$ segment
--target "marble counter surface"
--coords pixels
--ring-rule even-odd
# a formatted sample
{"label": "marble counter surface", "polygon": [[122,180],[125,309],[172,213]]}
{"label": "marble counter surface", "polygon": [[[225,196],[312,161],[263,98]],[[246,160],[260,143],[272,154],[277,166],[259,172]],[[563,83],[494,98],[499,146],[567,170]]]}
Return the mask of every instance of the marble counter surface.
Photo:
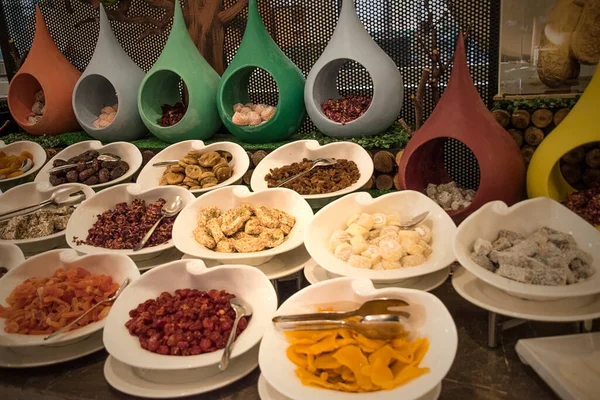
{"label": "marble counter surface", "polygon": [[[554,400],[558,398],[531,368],[521,363],[515,351],[515,345],[518,339],[576,333],[576,324],[537,323],[529,322],[500,334],[498,348],[490,349],[487,345],[487,312],[465,301],[456,293],[449,280],[432,292],[444,302],[455,319],[459,336],[458,352],[453,367],[443,382],[441,400],[452,399],[468,400],[473,399],[521,399]],[[134,398],[112,389],[104,379],[103,366],[107,353],[101,351],[81,359],[53,366],[20,370],[0,369],[0,398],[12,400],[52,400],[67,399],[97,400],[130,399]],[[195,400],[259,400],[256,384],[259,376],[258,369],[245,378],[223,389],[189,398]],[[284,299],[294,291],[294,282],[282,282],[280,286],[280,293]],[[594,330],[598,330],[597,322]]]}

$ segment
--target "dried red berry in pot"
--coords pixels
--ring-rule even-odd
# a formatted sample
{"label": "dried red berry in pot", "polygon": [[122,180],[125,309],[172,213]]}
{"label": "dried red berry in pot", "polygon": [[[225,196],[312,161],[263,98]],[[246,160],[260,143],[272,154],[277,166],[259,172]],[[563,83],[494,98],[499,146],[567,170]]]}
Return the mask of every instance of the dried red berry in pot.
{"label": "dried red berry in pot", "polygon": [[[230,300],[236,296],[224,291],[214,290],[207,292],[194,289],[180,289],[175,291],[174,295],[164,292],[155,299],[149,299],[129,312],[130,319],[125,325],[131,335],[138,337],[141,347],[149,351],[165,355],[185,356],[211,352],[224,348],[235,318],[235,313],[230,304]],[[247,328],[248,319],[244,316],[240,321],[237,331],[238,335]]]}
{"label": "dried red berry in pot", "polygon": [[161,106],[162,114],[161,118],[157,120],[157,124],[161,126],[166,127],[172,126],[178,123],[182,119],[186,112],[187,108],[180,102],[179,102],[172,106],[168,104],[164,104]]}
{"label": "dried red berry in pot", "polygon": [[331,120],[342,124],[343,125],[360,117],[366,112],[370,105],[372,98],[367,96],[351,95],[336,99],[329,99],[324,101],[321,106],[324,114]]}
{"label": "dried red berry in pot", "polygon": [[593,225],[600,225],[600,186],[576,192],[571,194],[563,204],[571,210]]}

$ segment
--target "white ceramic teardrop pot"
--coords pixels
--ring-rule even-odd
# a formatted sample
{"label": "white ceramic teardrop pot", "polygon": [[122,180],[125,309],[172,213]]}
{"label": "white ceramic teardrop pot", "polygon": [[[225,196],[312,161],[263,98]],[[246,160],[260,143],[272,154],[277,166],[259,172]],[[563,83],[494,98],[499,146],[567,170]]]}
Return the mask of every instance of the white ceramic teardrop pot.
{"label": "white ceramic teardrop pot", "polygon": [[[314,65],[307,77],[304,94],[304,98],[307,111],[311,119],[320,131],[329,136],[336,137],[347,137],[370,136],[383,132],[395,121],[402,106],[404,93],[402,77],[394,61],[379,47],[366,30],[357,15],[353,0],[343,0],[339,20],[333,35],[323,53]],[[357,61],[367,70],[373,83],[373,96],[370,107],[362,116],[343,125],[327,118],[322,112],[321,105],[326,99],[336,99],[341,97],[336,86],[336,77],[341,67],[349,60]]]}

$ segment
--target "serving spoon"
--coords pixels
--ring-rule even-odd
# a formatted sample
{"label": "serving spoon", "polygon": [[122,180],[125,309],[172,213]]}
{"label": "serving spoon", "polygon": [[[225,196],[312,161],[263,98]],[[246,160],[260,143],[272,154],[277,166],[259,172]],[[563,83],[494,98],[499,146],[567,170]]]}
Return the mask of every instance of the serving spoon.
{"label": "serving spoon", "polygon": [[36,205],[27,206],[19,209],[0,214],[0,221],[12,218],[16,216],[27,215],[37,211],[47,206],[52,205],[60,206],[78,204],[85,200],[86,196],[84,192],[80,190],[73,192],[71,187],[54,191],[50,197]]}
{"label": "serving spoon", "polygon": [[310,172],[315,168],[320,167],[331,166],[337,164],[336,160],[332,158],[319,158],[313,162],[312,166],[307,170],[293,176],[279,183],[275,188],[281,187],[289,182],[298,178]]}
{"label": "serving spoon", "polygon": [[218,366],[220,371],[225,371],[228,366],[230,359],[231,353],[236,336],[237,327],[241,318],[245,316],[249,318],[252,314],[252,307],[246,302],[239,298],[236,297],[232,299],[231,298],[230,303],[236,314],[236,316],[226,345],[223,353],[222,357]]}
{"label": "serving spoon", "polygon": [[142,249],[158,226],[163,219],[167,217],[172,217],[178,214],[181,210],[183,205],[183,201],[180,196],[176,196],[174,200],[170,203],[165,203],[161,210],[161,215],[157,221],[144,236],[138,244],[132,251],[138,251]]}
{"label": "serving spoon", "polygon": [[364,302],[358,309],[345,312],[320,312],[316,313],[276,316],[271,320],[277,324],[282,323],[303,321],[326,320],[342,320],[358,316],[363,317],[374,315],[388,314],[404,316],[405,318],[409,318],[410,314],[404,311],[392,310],[396,307],[405,307],[410,305],[406,301],[399,299],[375,299]]}
{"label": "serving spoon", "polygon": [[[24,160],[23,160],[21,165],[18,170],[22,171],[24,173],[31,169],[33,165],[33,161],[31,159],[27,158]],[[6,179],[6,175],[0,175],[0,180],[2,180]]]}
{"label": "serving spoon", "polygon": [[[122,158],[116,155],[105,154],[101,154],[95,159],[99,161],[99,162],[103,162],[108,161],[108,162],[115,161],[120,161],[121,159]],[[66,165],[55,167],[49,170],[48,172],[49,174],[60,171],[77,167],[77,164],[66,164]],[[86,165],[91,163],[95,160],[92,160],[87,162],[86,161]]]}
{"label": "serving spoon", "polygon": [[412,228],[418,225],[424,220],[426,219],[429,214],[429,210],[406,221],[400,222],[392,222],[388,225],[392,226],[396,226],[400,228],[402,230],[407,230]]}
{"label": "serving spoon", "polygon": [[64,333],[68,328],[79,321],[96,308],[100,305],[115,301],[119,297],[123,291],[128,285],[130,282],[130,278],[126,278],[121,285],[117,291],[114,295],[108,298],[97,303],[77,318],[68,324],[61,328],[55,332],[47,336],[42,340],[46,341],[55,337],[60,334]]}
{"label": "serving spoon", "polygon": [[383,340],[389,340],[397,338],[405,332],[405,318],[399,315],[384,314],[382,315],[370,315],[362,317],[358,321],[352,320],[320,320],[290,322],[283,324],[276,324],[282,331],[308,330],[349,329],[359,333],[370,339]]}

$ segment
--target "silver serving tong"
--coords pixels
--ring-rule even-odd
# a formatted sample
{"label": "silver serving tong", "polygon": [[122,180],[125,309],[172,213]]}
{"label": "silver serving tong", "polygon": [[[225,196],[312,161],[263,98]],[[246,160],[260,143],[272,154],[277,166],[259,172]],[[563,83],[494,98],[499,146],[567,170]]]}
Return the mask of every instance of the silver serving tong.
{"label": "silver serving tong", "polygon": [[36,205],[32,205],[0,214],[0,221],[12,218],[16,216],[28,215],[50,205],[55,205],[59,206],[79,204],[87,198],[84,192],[80,190],[73,192],[74,188],[63,188],[65,189],[60,189],[53,192],[49,199],[43,201]]}
{"label": "silver serving tong", "polygon": [[370,339],[381,340],[389,340],[397,338],[401,335],[406,332],[406,318],[400,315],[383,314],[381,315],[371,315],[365,316],[356,321],[354,320],[315,320],[278,323],[275,325],[283,331],[304,330],[314,330],[349,329],[359,333]]}
{"label": "silver serving tong", "polygon": [[314,169],[318,167],[331,166],[337,164],[336,160],[332,158],[319,158],[314,161],[312,165],[309,169],[291,177],[279,183],[275,188],[281,187],[289,182],[298,178],[310,172]]}
{"label": "silver serving tong", "polygon": [[[113,162],[120,161],[121,157],[117,155],[111,154],[100,154],[96,159],[97,161],[101,162],[110,161],[108,162]],[[60,171],[69,169],[76,168],[78,164],[67,164],[61,166],[55,167],[49,170],[48,172],[49,174]],[[86,161],[86,165],[94,162],[94,160]]]}

